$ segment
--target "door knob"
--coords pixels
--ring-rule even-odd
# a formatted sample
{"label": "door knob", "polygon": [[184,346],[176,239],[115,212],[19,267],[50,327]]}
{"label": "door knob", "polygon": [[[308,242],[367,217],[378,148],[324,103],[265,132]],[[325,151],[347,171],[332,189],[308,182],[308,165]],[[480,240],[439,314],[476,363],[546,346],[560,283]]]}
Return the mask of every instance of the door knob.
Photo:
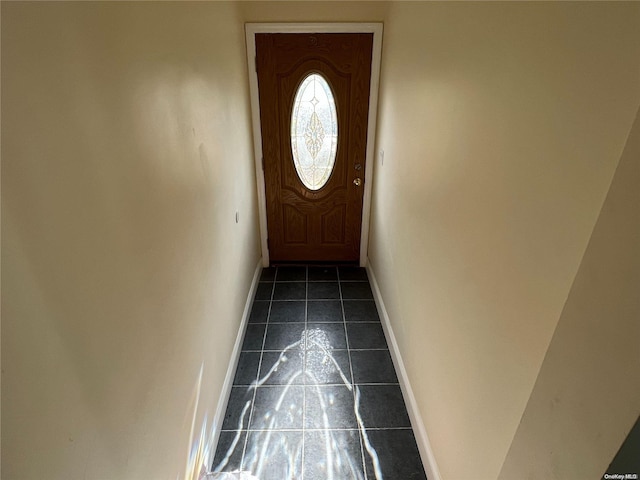
{"label": "door knob", "polygon": [[357,186],[360,186],[362,182],[361,178],[357,177],[359,178],[357,178],[353,180],[353,184]]}

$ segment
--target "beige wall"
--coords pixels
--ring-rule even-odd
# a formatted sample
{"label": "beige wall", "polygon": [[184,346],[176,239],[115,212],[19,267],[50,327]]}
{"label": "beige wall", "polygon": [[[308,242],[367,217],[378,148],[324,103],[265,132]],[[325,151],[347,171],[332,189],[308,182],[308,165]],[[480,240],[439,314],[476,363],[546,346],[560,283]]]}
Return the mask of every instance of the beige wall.
{"label": "beige wall", "polygon": [[206,442],[258,257],[255,182],[252,157],[243,28],[234,4],[110,3],[2,3],[2,368],[2,479],[183,479],[193,438],[193,452],[207,445],[198,444],[203,427]]}
{"label": "beige wall", "polygon": [[640,333],[640,188],[640,109],[635,123],[566,303],[525,411],[500,476],[504,480],[538,478],[565,480],[601,477],[640,414],[640,352],[637,347]]}
{"label": "beige wall", "polygon": [[382,1],[338,1],[310,1],[259,1],[237,2],[243,19],[248,22],[354,22],[383,21],[388,7],[388,2]]}
{"label": "beige wall", "polygon": [[[549,467],[557,457],[528,455],[530,445],[539,451],[549,435],[573,433],[572,413],[586,382],[560,392],[565,376],[583,376],[588,367],[577,365],[554,371],[564,360],[597,361],[574,350],[560,354],[576,332],[589,295],[600,286],[588,270],[605,268],[613,243],[597,237],[634,210],[602,214],[582,267],[576,276],[640,101],[640,4],[345,2],[321,2],[21,4],[2,2],[2,407],[3,479],[62,478],[139,479],[184,476],[190,445],[205,427],[205,446],[258,254],[257,221],[243,33],[243,21],[385,21],[378,150],[385,150],[385,164],[375,163],[370,255],[416,399],[444,479],[490,480],[517,472]],[[603,438],[574,444],[557,468],[566,469],[584,450],[599,449],[588,468],[594,471],[623,439],[629,410],[604,427],[611,413],[598,411],[586,432]],[[554,431],[543,407],[558,394],[564,405],[554,407],[560,426]],[[581,415],[605,405],[618,406],[601,394]],[[604,363],[605,374],[622,362],[623,352]],[[577,345],[591,345],[603,325],[598,326]],[[627,192],[619,173],[610,192]],[[621,273],[609,272],[614,281],[631,288]],[[612,313],[611,295],[596,306]]]}
{"label": "beige wall", "polygon": [[[444,480],[497,478],[521,418],[619,160],[640,99],[640,5],[592,3],[398,3],[389,7],[385,28],[380,105],[378,149],[384,151],[384,166],[378,160],[375,170],[370,255],[412,387]],[[579,364],[568,370],[578,376],[586,374]],[[595,422],[602,422],[612,413],[600,411]],[[567,441],[566,449],[581,448]],[[623,435],[619,429],[608,437]]]}

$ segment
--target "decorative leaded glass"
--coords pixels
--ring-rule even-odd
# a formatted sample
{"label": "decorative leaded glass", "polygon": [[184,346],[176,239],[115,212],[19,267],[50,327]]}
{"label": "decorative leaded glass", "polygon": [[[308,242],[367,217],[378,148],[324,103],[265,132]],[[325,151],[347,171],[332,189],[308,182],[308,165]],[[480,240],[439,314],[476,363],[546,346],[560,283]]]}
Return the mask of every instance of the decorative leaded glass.
{"label": "decorative leaded glass", "polygon": [[291,121],[291,142],[294,165],[302,183],[311,190],[318,190],[326,184],[334,167],[337,149],[338,128],[335,101],[330,86],[322,75],[314,73],[307,76],[298,89],[294,100]]}

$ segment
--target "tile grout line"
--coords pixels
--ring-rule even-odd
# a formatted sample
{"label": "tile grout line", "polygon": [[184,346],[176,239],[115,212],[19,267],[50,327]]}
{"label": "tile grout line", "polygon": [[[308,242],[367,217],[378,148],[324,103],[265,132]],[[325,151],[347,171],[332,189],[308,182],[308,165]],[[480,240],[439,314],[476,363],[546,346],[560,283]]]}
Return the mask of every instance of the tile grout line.
{"label": "tile grout line", "polygon": [[[299,270],[291,275],[286,271],[281,271],[281,267],[274,267],[270,298],[253,299],[252,309],[261,303],[270,302],[259,307],[261,311],[266,311],[266,316],[264,322],[255,322],[264,327],[262,342],[260,350],[246,350],[240,354],[250,353],[254,358],[249,362],[255,364],[255,358],[258,357],[257,368],[255,375],[255,386],[253,394],[249,393],[251,404],[247,409],[249,414],[247,423],[243,422],[235,428],[227,429],[221,429],[228,436],[234,433],[236,437],[241,437],[243,432],[246,438],[240,441],[242,446],[241,455],[239,461],[239,469],[251,473],[250,469],[255,468],[255,462],[253,458],[257,453],[254,447],[259,446],[259,438],[270,432],[294,441],[299,438],[297,458],[292,458],[293,450],[289,455],[289,459],[293,460],[292,467],[299,474],[295,478],[303,480],[313,474],[315,465],[313,450],[307,451],[307,447],[313,448],[313,442],[317,435],[328,432],[332,437],[345,438],[348,448],[346,454],[355,461],[355,449],[360,448],[362,474],[355,474],[359,480],[373,480],[368,471],[369,465],[368,461],[374,460],[374,467],[377,461],[367,453],[368,440],[365,444],[368,432],[379,432],[375,438],[385,438],[389,435],[399,435],[392,433],[387,434],[383,432],[398,432],[409,431],[413,436],[413,428],[409,426],[395,426],[367,427],[361,422],[357,422],[355,427],[351,427],[349,423],[339,426],[343,422],[336,423],[334,428],[334,421],[324,427],[318,426],[313,420],[307,428],[307,418],[316,419],[315,415],[310,418],[313,408],[307,409],[307,391],[310,387],[307,377],[308,368],[307,361],[309,356],[307,350],[309,346],[306,341],[309,328],[317,323],[319,328],[327,333],[334,332],[337,336],[342,329],[345,340],[344,348],[332,349],[340,353],[341,357],[347,356],[349,371],[351,377],[346,385],[351,385],[351,393],[352,405],[346,409],[356,410],[356,390],[359,386],[376,387],[398,387],[400,381],[379,383],[374,380],[388,377],[372,376],[373,382],[356,382],[354,373],[353,360],[352,356],[354,352],[385,352],[390,353],[390,348],[352,348],[348,326],[362,325],[351,332],[354,336],[352,340],[358,343],[359,333],[369,332],[368,325],[381,324],[381,320],[375,321],[370,320],[368,316],[359,317],[370,310],[366,308],[361,312],[359,305],[356,310],[357,314],[356,318],[365,318],[364,321],[349,322],[346,316],[346,305],[356,307],[349,302],[356,300],[354,303],[376,301],[369,298],[359,298],[353,299],[345,298],[343,288],[347,290],[346,295],[362,293],[364,287],[358,286],[353,293],[350,288],[356,281],[350,278],[352,271],[341,272],[337,266],[332,267],[335,273],[339,296],[335,298],[310,298],[311,285],[315,284],[314,296],[326,290],[321,283],[334,283],[334,280],[311,280],[311,266],[304,266],[304,280],[298,275],[303,272]],[[266,349],[266,340],[271,324],[279,326],[272,333],[272,341],[269,345],[276,345],[272,342],[276,339],[275,334],[281,333],[288,337],[295,337],[295,332],[302,326],[304,332],[299,340],[302,351],[302,381],[300,385],[302,389],[301,422],[300,427],[280,428],[263,422],[260,417],[258,422],[253,421],[258,417],[262,407],[258,409],[263,403],[256,405],[258,388],[257,383],[260,379],[262,365],[268,366],[269,357],[282,352],[282,350]],[[272,322],[272,315],[276,309],[276,316],[279,310],[277,302],[289,302],[304,301],[304,315],[302,321],[280,321]],[[309,309],[316,301],[323,302],[335,302],[333,306],[325,305],[332,308],[337,307],[338,301],[341,311],[337,313],[342,318],[336,322],[309,319]],[[298,299],[294,300],[290,297],[286,299],[275,299],[275,291],[278,283],[283,283],[282,288],[287,291],[293,288],[292,297],[298,295]],[[260,385],[265,388],[260,398],[273,396],[268,390],[272,388],[282,388],[281,383]],[[328,391],[345,386],[344,382],[337,381],[336,383],[325,383],[317,385],[322,388],[327,387]],[[282,305],[283,309],[282,313],[289,312],[289,314],[281,317],[289,319],[296,318],[291,316],[290,310],[299,312],[300,305],[292,305],[292,308]],[[286,284],[297,283],[301,285],[304,281],[305,291],[304,298],[299,298],[300,288],[287,286]],[[324,305],[317,305],[320,318],[330,318],[324,309]],[[238,390],[246,389],[250,390],[251,385],[233,383],[232,387],[239,387]],[[287,278],[300,278],[297,282],[289,281],[281,282],[277,281],[280,276]],[[325,274],[320,271],[314,273],[314,278],[326,278]],[[253,437],[252,450],[249,449],[249,436]],[[292,330],[283,325],[291,325],[294,335],[285,333]],[[357,283],[371,285],[368,279]],[[361,391],[359,397],[361,402],[365,400]],[[266,297],[266,289],[263,288],[262,296]],[[376,344],[368,341],[363,346]],[[325,467],[334,468],[325,461]],[[409,438],[403,433],[400,438]],[[305,466],[305,461],[310,461],[310,465]],[[346,275],[347,279],[342,279],[342,275]],[[338,327],[338,323],[342,323],[342,328]],[[254,342],[260,338],[252,338]],[[382,421],[383,425],[390,422]],[[363,359],[368,357],[356,356]],[[238,398],[241,406],[242,399]],[[334,448],[341,448],[337,444]],[[349,395],[345,392],[347,400]],[[282,291],[278,296],[283,296]],[[329,395],[324,393],[320,396]],[[359,440],[359,444],[354,443]],[[295,460],[300,460],[300,464]],[[354,464],[352,468],[357,468]],[[268,357],[264,358],[265,353]],[[252,423],[255,428],[251,427]]]}
{"label": "tile grout line", "polygon": [[[339,291],[344,333],[345,333],[345,340],[351,378],[352,394],[353,400],[352,404],[354,409],[354,414],[355,416],[356,386],[352,363],[348,334],[346,326],[346,316],[344,306],[344,300],[342,290],[342,284],[340,276],[340,270],[336,266],[338,281],[338,285]],[[362,470],[364,479],[367,480],[368,476],[367,474],[364,454],[362,433],[358,427],[358,437],[360,441],[360,449]]]}
{"label": "tile grout line", "polygon": [[[349,298],[345,301],[354,302],[375,302],[375,300],[368,298]],[[339,300],[336,298],[312,298],[307,300],[310,302],[331,301],[338,301]],[[305,300],[299,299],[275,299],[274,302],[301,302]],[[258,299],[254,301],[261,302],[268,302],[271,300],[260,300]],[[292,283],[306,283],[304,282],[289,282]],[[279,282],[280,285],[286,282]],[[320,283],[318,282],[309,282],[312,283]]]}
{"label": "tile grout line", "polygon": [[306,377],[307,357],[307,347],[308,325],[308,301],[309,279],[309,270],[308,266],[305,266],[305,306],[303,339],[304,343],[303,348],[303,361],[302,370],[303,376],[302,378],[303,382],[302,387],[303,391],[302,408],[302,448],[300,472],[301,476],[301,480],[304,480],[305,466],[305,444],[306,402],[306,385],[307,381]]}
{"label": "tile grout line", "polygon": [[[303,431],[310,432],[323,432],[327,431],[352,432],[359,431],[359,428],[352,428],[344,427],[342,428],[331,428],[327,429],[321,428],[307,428]],[[412,427],[408,426],[400,426],[398,427],[368,427],[368,430],[373,431],[412,431]],[[281,432],[302,432],[303,430],[299,428],[278,428],[276,429],[250,429],[251,432],[272,432],[276,431]],[[224,432],[238,432],[238,430],[220,430]]]}
{"label": "tile grout line", "polygon": [[268,308],[264,334],[263,333],[262,347],[260,351],[260,357],[255,379],[256,383],[256,387],[253,392],[251,408],[250,409],[250,413],[246,429],[246,435],[243,448],[240,465],[240,469],[243,469],[245,462],[245,458],[249,437],[250,427],[255,409],[255,402],[257,394],[257,382],[259,378],[264,352],[264,347],[266,340],[271,310],[275,289],[278,271],[276,270],[272,287],[271,297],[269,301],[269,308]]}
{"label": "tile grout line", "polygon": [[[330,280],[323,279],[319,279],[321,280],[308,280],[308,283],[336,283],[336,281],[334,280],[328,279]],[[344,280],[344,282],[355,283],[368,283],[367,280]],[[304,281],[300,280],[290,280],[286,281],[280,281],[277,283],[301,283]],[[271,283],[267,281],[266,281],[262,281],[262,283]]]}
{"label": "tile grout line", "polygon": [[[353,383],[353,385],[362,386],[398,386],[400,383],[386,382],[361,382],[359,383]],[[282,388],[286,386],[286,384],[281,384],[277,383],[275,384],[265,384],[260,386],[260,388],[266,388],[264,389],[275,388]],[[321,388],[328,387],[336,387],[343,386],[343,383],[325,383],[317,386]],[[239,385],[234,385],[234,387],[249,387],[252,385],[237,384]],[[299,384],[295,383],[291,386],[298,387],[302,386],[306,384]]]}

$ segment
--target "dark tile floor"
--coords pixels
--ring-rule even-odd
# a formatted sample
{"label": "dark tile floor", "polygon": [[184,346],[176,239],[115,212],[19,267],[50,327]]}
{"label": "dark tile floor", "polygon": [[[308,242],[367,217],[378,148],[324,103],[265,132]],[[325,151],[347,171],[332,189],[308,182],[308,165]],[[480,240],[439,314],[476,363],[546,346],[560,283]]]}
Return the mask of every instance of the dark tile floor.
{"label": "dark tile floor", "polygon": [[426,479],[406,409],[365,270],[354,267],[325,267],[310,266],[268,268],[263,270],[250,316],[237,369],[212,468],[215,473],[209,478],[248,480],[319,480],[336,479],[399,480]]}

